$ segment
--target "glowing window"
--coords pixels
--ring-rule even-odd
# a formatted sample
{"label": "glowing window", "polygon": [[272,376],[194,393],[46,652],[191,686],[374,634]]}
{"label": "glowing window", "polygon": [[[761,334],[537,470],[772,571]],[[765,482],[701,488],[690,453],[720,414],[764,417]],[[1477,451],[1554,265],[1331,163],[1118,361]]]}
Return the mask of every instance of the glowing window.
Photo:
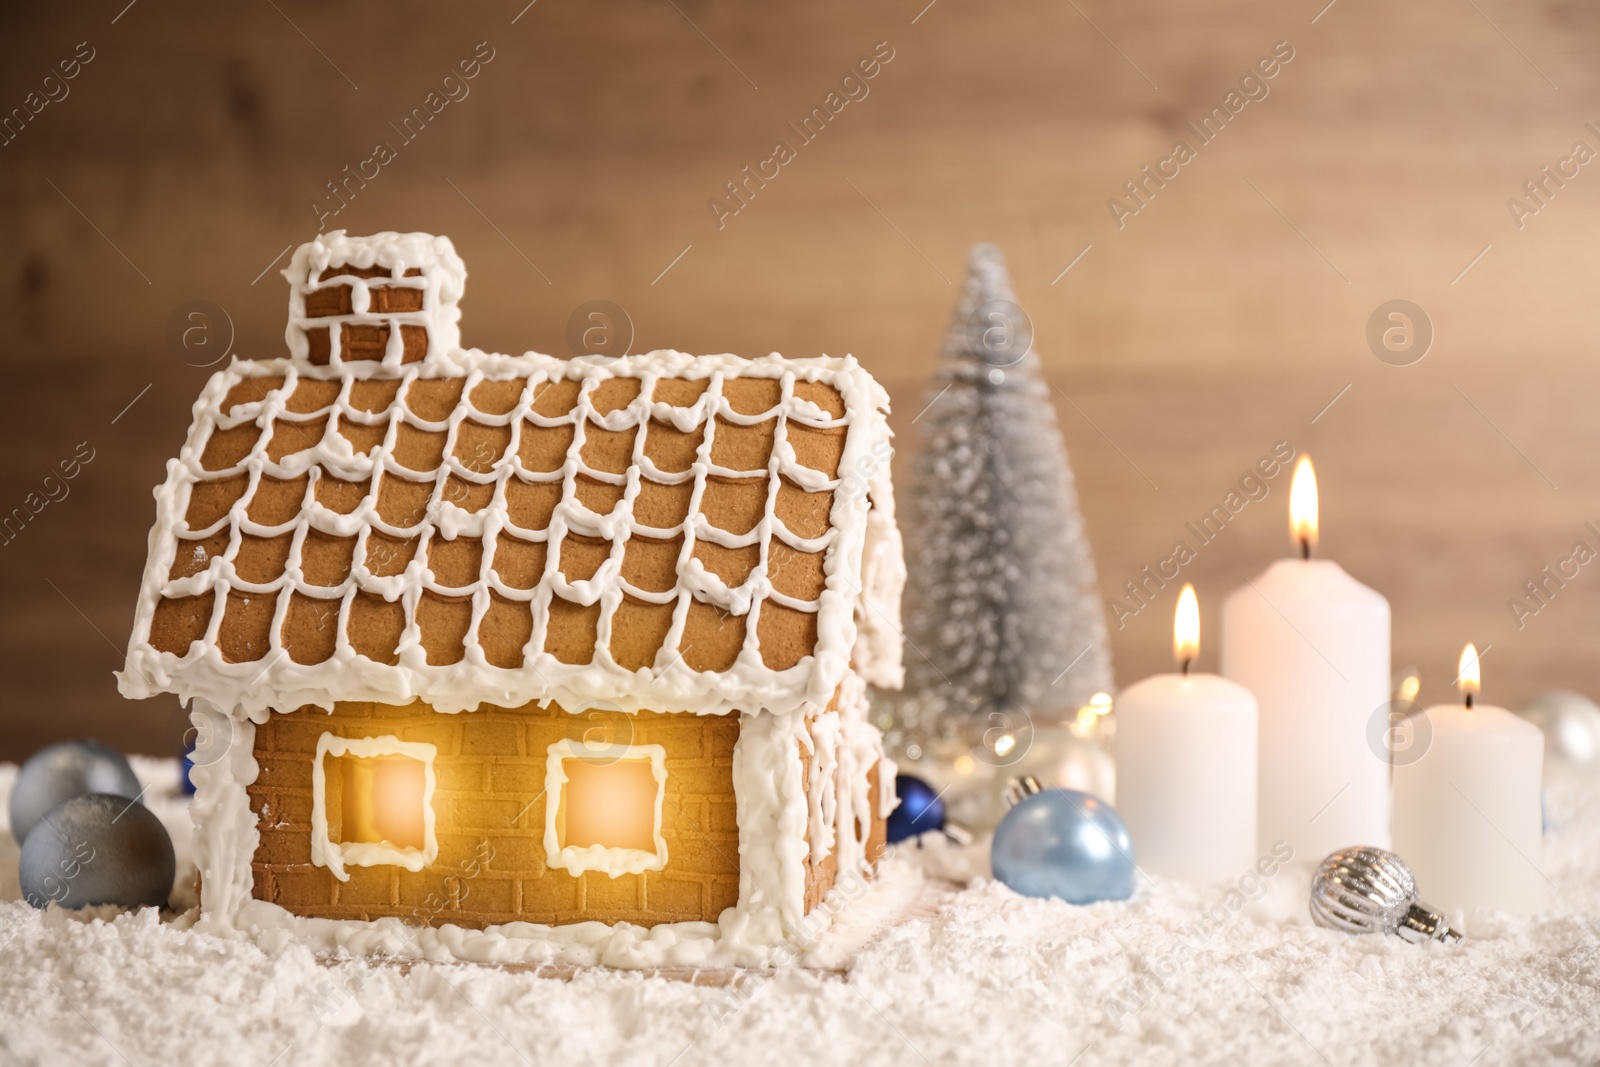
{"label": "glowing window", "polygon": [[435,746],[426,743],[404,742],[393,736],[346,738],[326,733],[319,738],[313,770],[312,863],[326,867],[341,880],[347,880],[346,866],[398,865],[415,872],[433,862],[438,853],[433,806]]}
{"label": "glowing window", "polygon": [[576,875],[593,870],[616,876],[664,869],[668,856],[661,829],[666,778],[664,749],[659,745],[595,745],[564,739],[549,746],[546,779],[546,847],[548,864]]}

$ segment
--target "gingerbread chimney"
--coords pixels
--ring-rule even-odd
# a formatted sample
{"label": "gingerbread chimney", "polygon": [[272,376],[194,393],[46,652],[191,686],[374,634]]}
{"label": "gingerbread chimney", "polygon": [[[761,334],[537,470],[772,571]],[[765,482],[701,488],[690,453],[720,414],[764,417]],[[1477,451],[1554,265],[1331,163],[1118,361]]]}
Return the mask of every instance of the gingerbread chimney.
{"label": "gingerbread chimney", "polygon": [[367,360],[392,368],[405,364],[440,360],[459,348],[459,307],[467,272],[448,238],[429,234],[385,232],[363,237],[351,237],[341,230],[324,234],[298,248],[289,267],[282,272],[292,286],[286,338],[294,363],[338,366]]}

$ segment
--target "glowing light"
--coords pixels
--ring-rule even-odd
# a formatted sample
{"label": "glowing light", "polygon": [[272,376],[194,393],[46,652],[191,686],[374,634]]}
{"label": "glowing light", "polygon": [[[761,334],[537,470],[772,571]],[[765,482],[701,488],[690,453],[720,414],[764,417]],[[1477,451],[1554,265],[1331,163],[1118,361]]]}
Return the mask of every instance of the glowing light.
{"label": "glowing light", "polygon": [[1096,715],[1104,715],[1110,712],[1112,708],[1112,699],[1109,693],[1097,692],[1090,699],[1089,705]]}
{"label": "glowing light", "polygon": [[1186,673],[1189,665],[1198,655],[1200,635],[1200,622],[1197,598],[1192,584],[1186,583],[1181,591],[1174,617],[1174,655]]}
{"label": "glowing light", "polygon": [[975,768],[975,761],[970,755],[962,754],[955,759],[952,765],[955,771],[963,776],[972,774]]}
{"label": "glowing light", "polygon": [[558,822],[562,847],[585,848],[595,846],[655,852],[655,816],[658,787],[650,761],[646,759],[590,760],[581,758],[564,760],[567,782],[561,795]]}
{"label": "glowing light", "polygon": [[1016,746],[1016,740],[1014,736],[1008,732],[999,736],[995,741],[993,747],[996,755],[1004,757]]}
{"label": "glowing light", "polygon": [[424,841],[424,766],[421,761],[403,757],[382,757],[374,758],[347,756],[339,760],[342,811],[340,840],[347,843],[386,843],[399,848],[422,848]]}
{"label": "glowing light", "polygon": [[1397,691],[1399,699],[1406,702],[1414,702],[1420,691],[1420,677],[1414,673],[1406,675],[1401,681]]}
{"label": "glowing light", "polygon": [[1472,643],[1467,643],[1460,657],[1457,685],[1464,697],[1467,706],[1471,707],[1475,695],[1481,690],[1481,672],[1478,652]]}
{"label": "glowing light", "polygon": [[1315,547],[1318,539],[1319,509],[1318,493],[1314,471],[1309,456],[1302,455],[1297,462],[1290,488],[1290,526],[1292,539],[1302,547],[1303,554],[1309,556],[1310,549]]}

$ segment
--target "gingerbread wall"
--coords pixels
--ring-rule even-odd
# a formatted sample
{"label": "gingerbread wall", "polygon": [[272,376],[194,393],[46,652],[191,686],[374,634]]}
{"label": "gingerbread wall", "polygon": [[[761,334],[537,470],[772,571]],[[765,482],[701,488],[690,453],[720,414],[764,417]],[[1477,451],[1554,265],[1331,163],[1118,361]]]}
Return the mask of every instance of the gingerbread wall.
{"label": "gingerbread wall", "polygon": [[[572,715],[556,707],[484,708],[465,714],[440,714],[420,702],[407,707],[339,703],[331,715],[312,707],[274,716],[256,730],[255,753],[261,772],[249,790],[261,837],[254,864],[254,895],[305,916],[369,920],[392,916],[421,924],[477,927],[514,921],[561,924],[590,920],[641,924],[716,919],[722,910],[737,903],[739,884],[738,835],[732,781],[732,752],[740,730],[737,716],[598,712]],[[317,743],[324,730],[346,737],[390,735],[437,746],[435,806],[439,855],[432,867],[413,873],[396,866],[349,867],[345,883],[311,861],[312,766]],[[593,871],[576,877],[548,865],[544,846],[546,750],[560,738],[579,740],[599,729],[610,743],[660,744],[666,751],[667,783],[661,823],[669,860],[663,871],[616,877]]]}
{"label": "gingerbread wall", "polygon": [[[876,802],[879,792],[880,764],[874,763],[867,771],[868,796],[874,799],[864,840],[859,826],[843,824],[843,810],[839,812],[841,823],[835,827],[836,842],[839,835],[854,834],[858,841],[863,841],[866,861],[870,865],[869,878],[887,848],[887,823]],[[818,862],[808,853],[803,861],[804,878],[803,911],[808,914],[819,905],[838,880],[838,849],[834,848]],[[806,794],[810,795],[810,771],[812,756],[801,746],[798,751],[801,766],[801,782]],[[842,790],[849,788],[851,783],[841,782],[836,774],[818,784],[817,788]],[[808,826],[808,840],[817,828]]]}

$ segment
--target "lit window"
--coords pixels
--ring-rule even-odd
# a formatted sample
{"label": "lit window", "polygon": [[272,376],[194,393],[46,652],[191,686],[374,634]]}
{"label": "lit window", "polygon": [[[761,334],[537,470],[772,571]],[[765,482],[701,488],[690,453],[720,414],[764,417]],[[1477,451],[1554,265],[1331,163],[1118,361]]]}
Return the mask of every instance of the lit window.
{"label": "lit window", "polygon": [[664,748],[659,745],[595,745],[564,739],[549,746],[546,779],[546,848],[548,865],[577,875],[589,870],[616,876],[664,869],[668,855],[661,829],[666,777]]}
{"label": "lit window", "polygon": [[347,880],[346,866],[397,865],[416,872],[433,862],[438,852],[433,805],[436,747],[430,744],[402,741],[393,736],[346,738],[324,732],[319,739],[313,769],[312,862],[326,867],[341,880]]}

